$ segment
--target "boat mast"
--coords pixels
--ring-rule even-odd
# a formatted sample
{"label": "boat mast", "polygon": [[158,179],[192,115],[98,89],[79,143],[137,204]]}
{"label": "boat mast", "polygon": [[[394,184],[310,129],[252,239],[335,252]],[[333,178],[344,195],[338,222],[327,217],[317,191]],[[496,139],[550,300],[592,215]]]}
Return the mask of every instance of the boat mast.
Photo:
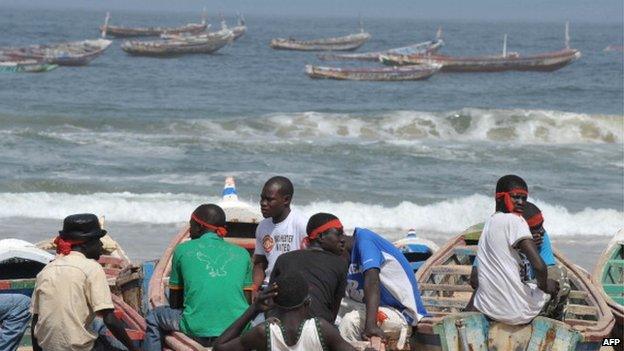
{"label": "boat mast", "polygon": [[442,28],[440,27],[438,27],[436,34],[436,40],[441,40],[442,38]]}
{"label": "boat mast", "polygon": [[108,25],[110,18],[110,12],[107,12],[105,17],[105,21],[103,26],[102,29],[101,36],[103,39],[107,37],[106,36]]}
{"label": "boat mast", "polygon": [[565,28],[565,45],[566,49],[570,49],[570,44],[569,27],[569,21],[566,21]]}
{"label": "boat mast", "polygon": [[202,16],[201,17],[202,19],[201,24],[204,25],[206,24],[207,18],[207,9],[204,5],[202,12]]}
{"label": "boat mast", "polygon": [[360,32],[363,33],[364,33],[364,29],[363,20],[360,12],[359,16],[359,20]]}
{"label": "boat mast", "polygon": [[227,24],[226,23],[225,17],[224,17],[223,13],[219,13],[219,14],[221,21],[221,29],[223,30],[228,28]]}
{"label": "boat mast", "polygon": [[502,55],[504,58],[507,57],[507,34],[504,34],[503,49],[503,53]]}

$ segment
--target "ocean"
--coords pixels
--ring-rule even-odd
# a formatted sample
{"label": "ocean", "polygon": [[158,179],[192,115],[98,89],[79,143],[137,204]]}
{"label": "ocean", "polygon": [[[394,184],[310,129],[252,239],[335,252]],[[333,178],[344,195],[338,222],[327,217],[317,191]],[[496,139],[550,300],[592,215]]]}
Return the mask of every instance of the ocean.
{"label": "ocean", "polygon": [[[63,216],[87,211],[105,216],[110,232],[136,260],[158,258],[170,239],[197,205],[218,200],[225,176],[235,176],[240,197],[257,205],[262,184],[273,175],[287,175],[295,184],[294,206],[309,215],[320,211],[336,213],[348,227],[370,227],[394,240],[411,228],[439,244],[492,213],[494,185],[500,176],[512,173],[524,177],[530,186],[530,198],[544,211],[545,227],[556,245],[583,267],[589,270],[613,233],[624,227],[624,53],[602,51],[606,46],[623,44],[623,24],[570,23],[571,46],[582,51],[581,59],[553,73],[525,72],[458,74],[437,74],[427,81],[386,83],[313,80],[304,75],[304,64],[351,65],[319,61],[314,53],[275,51],[267,46],[272,37],[308,38],[343,35],[359,30],[357,18],[266,17],[247,15],[248,34],[217,53],[166,59],[133,57],[121,52],[119,39],[100,57],[85,67],[62,67],[46,74],[3,74],[0,78],[0,236],[38,241],[49,237],[61,228]],[[357,52],[374,51],[429,40],[441,26],[446,44],[440,53],[452,55],[500,54],[503,35],[508,33],[508,50],[528,54],[561,49],[564,44],[564,23],[476,22],[363,18],[372,39]],[[68,10],[27,10],[0,7],[0,47],[96,38],[105,14],[98,11]],[[175,25],[199,21],[199,13],[113,12],[111,25]],[[220,26],[214,13],[210,15],[213,28]]]}

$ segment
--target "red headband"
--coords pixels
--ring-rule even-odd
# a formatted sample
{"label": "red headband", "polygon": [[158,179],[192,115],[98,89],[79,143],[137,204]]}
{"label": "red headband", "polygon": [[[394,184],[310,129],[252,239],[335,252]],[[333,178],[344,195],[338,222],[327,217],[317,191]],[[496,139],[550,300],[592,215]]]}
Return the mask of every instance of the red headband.
{"label": "red headband", "polygon": [[200,219],[194,214],[192,214],[191,219],[198,223],[200,225],[205,228],[214,231],[218,236],[222,237],[226,236],[228,232],[227,228],[206,223],[206,222]]}
{"label": "red headband", "polygon": [[54,243],[56,246],[56,251],[58,254],[67,255],[71,252],[71,249],[73,245],[77,245],[86,242],[86,240],[72,240],[64,239],[59,236],[57,236],[54,241]]}
{"label": "red headband", "polygon": [[544,220],[541,212],[539,213],[538,213],[526,220],[530,228],[534,228],[539,226],[539,225],[543,223]]}
{"label": "red headband", "polygon": [[308,236],[311,239],[315,239],[322,233],[330,229],[339,229],[339,230],[343,229],[343,226],[339,219],[334,219],[318,227],[311,232]]}
{"label": "red headband", "polygon": [[502,197],[504,200],[505,205],[508,211],[511,213],[515,212],[515,206],[511,198],[511,194],[516,194],[528,196],[528,191],[524,189],[520,188],[515,188],[505,192],[499,192],[495,193],[495,198],[498,199]]}

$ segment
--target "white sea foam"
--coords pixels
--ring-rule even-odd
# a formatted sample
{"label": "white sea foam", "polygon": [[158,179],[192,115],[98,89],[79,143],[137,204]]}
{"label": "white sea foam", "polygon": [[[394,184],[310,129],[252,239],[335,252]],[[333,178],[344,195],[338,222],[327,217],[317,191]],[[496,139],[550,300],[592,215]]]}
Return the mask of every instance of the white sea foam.
{"label": "white sea foam", "polygon": [[[117,193],[100,193],[80,195],[63,193],[0,193],[0,218],[21,217],[31,218],[60,219],[72,213],[90,212],[106,216],[108,221],[135,223],[181,223],[187,221],[190,213],[198,204],[208,202],[217,202],[220,198],[185,194],[155,193],[151,194]],[[425,205],[405,201],[395,206],[385,206],[352,202],[314,202],[295,206],[309,216],[320,211],[333,213],[340,217],[348,229],[356,226],[390,230],[394,232],[414,228],[421,232],[458,233],[469,226],[482,221],[492,212],[492,199],[484,195],[475,194],[470,196],[447,200]],[[551,235],[611,235],[624,226],[624,213],[611,209],[596,209],[588,208],[578,212],[572,212],[564,207],[535,200],[536,204],[544,211],[545,225]]]}

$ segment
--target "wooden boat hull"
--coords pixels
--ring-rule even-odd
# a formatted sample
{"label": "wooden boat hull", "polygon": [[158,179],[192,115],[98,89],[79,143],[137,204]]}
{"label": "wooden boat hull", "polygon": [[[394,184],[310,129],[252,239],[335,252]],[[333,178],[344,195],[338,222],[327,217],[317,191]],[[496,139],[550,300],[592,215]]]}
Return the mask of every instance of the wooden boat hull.
{"label": "wooden boat hull", "polygon": [[[483,227],[475,226],[458,236],[450,240],[421,267],[416,275],[422,295],[423,302],[431,315],[422,319],[417,326],[413,341],[417,349],[432,350],[442,350],[440,337],[435,331],[435,326],[440,324],[444,317],[461,311],[469,301],[473,289],[469,285],[469,276],[472,269],[472,262],[476,254],[478,238]],[[555,256],[557,260],[567,271],[572,289],[566,311],[565,323],[569,329],[580,333],[581,339],[576,345],[576,350],[597,350],[601,347],[602,339],[608,336],[614,324],[613,317],[604,299],[584,273],[555,250]]]}
{"label": "wooden boat hull", "polygon": [[112,41],[103,39],[87,40],[82,41],[61,43],[49,45],[40,45],[18,48],[8,48],[0,49],[1,53],[9,57],[13,57],[22,60],[28,60],[30,59],[63,66],[82,66],[89,63],[99,56],[111,45]]}
{"label": "wooden boat hull", "polygon": [[315,51],[351,51],[356,49],[363,45],[371,37],[369,33],[359,33],[347,36],[331,38],[310,40],[306,41],[291,39],[280,39],[282,38],[273,39],[270,43],[270,47],[277,50]]}
{"label": "wooden boat hull", "polygon": [[448,72],[466,73],[483,72],[524,71],[537,71],[548,72],[557,70],[562,68],[579,58],[582,54],[577,50],[567,49],[556,52],[524,57],[520,56],[471,58],[456,58],[452,57],[431,55],[432,56],[422,55],[407,56],[399,55],[382,55],[380,59],[383,64],[390,65],[407,65],[430,64],[434,63],[442,65],[441,72]]}
{"label": "wooden boat hull", "polygon": [[101,26],[99,30],[107,32],[106,34],[116,38],[139,37],[160,36],[161,34],[168,33],[172,34],[189,33],[193,34],[202,32],[206,30],[208,24],[200,23],[193,23],[178,27],[168,27],[135,28],[116,26]]}
{"label": "wooden boat hull", "polygon": [[436,40],[416,44],[404,47],[391,49],[383,51],[363,53],[343,54],[320,54],[316,56],[321,60],[328,61],[358,61],[379,62],[381,56],[393,54],[406,55],[428,55],[436,53],[445,43],[441,40]]}
{"label": "wooden boat hull", "polygon": [[241,25],[233,27],[231,29],[234,35],[233,40],[236,40],[243,36],[246,32],[247,31],[247,27],[245,26],[239,26]]}
{"label": "wooden boat hull", "polygon": [[[245,248],[252,254],[255,247],[255,228],[262,218],[258,211],[247,204],[238,200],[236,195],[232,196],[232,191],[226,192],[227,189],[234,189],[233,193],[236,193],[233,178],[227,178],[222,200],[219,204],[225,212],[229,230],[227,241]],[[149,302],[152,308],[158,306],[168,304],[166,292],[171,268],[171,262],[175,248],[179,244],[189,239],[189,229],[188,224],[178,232],[170,242],[154,269],[152,277],[149,283]],[[163,350],[176,351],[205,351],[210,350],[183,333],[175,332],[165,336]]]}
{"label": "wooden boat hull", "polygon": [[405,81],[422,80],[427,79],[438,71],[440,67],[432,66],[411,66],[384,68],[360,69],[362,68],[337,68],[307,65],[306,72],[311,78],[320,79],[352,80],[367,81]]}
{"label": "wooden boat hull", "polygon": [[416,272],[439,248],[436,244],[429,240],[420,238],[415,235],[408,235],[406,237],[393,242],[393,245],[399,249],[404,255],[412,267],[413,271]]}
{"label": "wooden boat hull", "polygon": [[170,39],[146,42],[134,41],[125,41],[120,48],[129,54],[136,56],[168,57],[189,54],[212,54],[225,46],[233,40],[233,33],[226,36],[213,38],[193,37],[186,37],[179,39]]}
{"label": "wooden boat hull", "polygon": [[0,62],[0,72],[9,73],[42,73],[51,71],[57,68],[59,66],[55,64],[43,63],[35,63],[13,62]]}
{"label": "wooden boat hull", "polygon": [[[600,257],[592,275],[592,280],[602,293],[616,320],[616,324],[612,336],[616,338],[624,339],[624,304],[622,303],[624,300],[624,228],[616,234]],[[624,346],[620,344],[620,351]]]}

